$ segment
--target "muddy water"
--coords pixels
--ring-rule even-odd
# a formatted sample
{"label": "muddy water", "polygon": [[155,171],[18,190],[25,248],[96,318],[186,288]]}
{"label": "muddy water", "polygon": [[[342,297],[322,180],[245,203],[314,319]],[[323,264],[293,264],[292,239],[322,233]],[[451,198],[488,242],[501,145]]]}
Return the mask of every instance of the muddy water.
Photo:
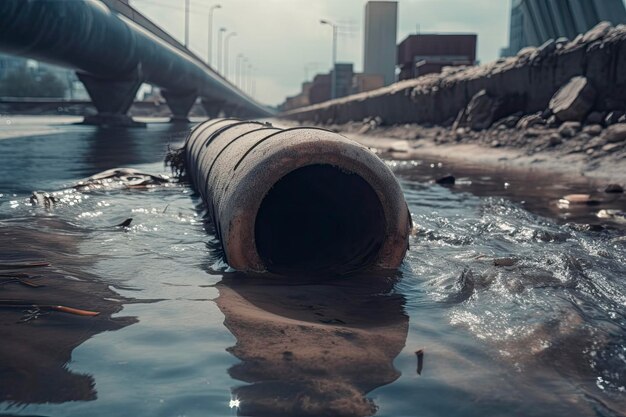
{"label": "muddy water", "polygon": [[[97,319],[51,312],[17,325],[25,312],[0,308],[0,412],[8,415],[93,416],[123,415],[188,416],[257,415],[262,416],[331,415],[378,416],[622,415],[626,409],[626,241],[621,220],[600,218],[595,214],[602,209],[626,209],[625,197],[602,197],[601,205],[558,208],[557,199],[564,194],[595,191],[597,187],[583,180],[497,171],[475,166],[453,166],[442,160],[403,161],[391,155],[383,156],[402,184],[416,227],[407,258],[397,274],[358,276],[337,282],[268,282],[231,272],[224,263],[210,225],[203,223],[201,203],[188,186],[175,183],[127,190],[114,182],[108,187],[59,194],[53,207],[32,206],[29,197],[34,190],[63,190],[83,178],[109,168],[127,166],[153,173],[167,174],[161,161],[168,144],[181,142],[188,127],[153,123],[145,129],[107,130],[61,124],[57,119],[17,119],[1,129],[0,151],[0,260],[46,259],[53,265],[28,273],[41,276],[45,287],[33,288],[14,283],[0,285],[0,299],[26,299],[100,310]],[[434,184],[431,180],[450,172],[458,178],[453,188]],[[111,227],[131,217],[129,228]]]}

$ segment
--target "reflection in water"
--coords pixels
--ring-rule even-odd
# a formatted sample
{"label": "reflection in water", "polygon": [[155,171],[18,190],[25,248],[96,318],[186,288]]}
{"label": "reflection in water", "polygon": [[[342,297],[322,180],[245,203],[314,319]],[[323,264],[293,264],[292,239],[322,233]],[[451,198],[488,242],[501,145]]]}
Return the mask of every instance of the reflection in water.
{"label": "reflection in water", "polygon": [[[76,257],[79,240],[79,232],[63,222],[53,218],[32,218],[26,225],[23,218],[0,222],[0,261],[7,262],[44,259],[52,265],[46,268],[19,269],[19,273],[29,273],[29,282],[36,282],[37,287],[25,286],[18,283],[6,283],[0,287],[0,299],[7,301],[16,300],[23,304],[60,305],[95,310],[101,313],[95,317],[85,317],[57,312],[40,312],[27,322],[23,321],[25,313],[22,308],[2,308],[0,318],[0,400],[14,405],[32,403],[60,403],[68,401],[85,401],[97,399],[93,376],[71,372],[67,367],[73,349],[94,335],[104,331],[119,329],[135,322],[131,317],[111,319],[111,315],[121,310],[123,300],[102,283],[86,272],[95,261],[85,256]],[[5,268],[1,272],[7,275],[16,272]]]}
{"label": "reflection in water", "polygon": [[365,397],[368,392],[394,381],[401,375],[393,366],[393,361],[405,345],[408,329],[408,318],[404,311],[404,297],[393,292],[393,280],[377,277],[352,277],[340,282],[294,285],[237,275],[226,277],[218,286],[220,295],[216,302],[225,316],[225,325],[237,339],[237,344],[228,350],[242,362],[230,368],[231,377],[250,383],[234,389],[234,398],[239,401],[239,414],[247,416],[369,416],[375,414],[377,408],[373,401]]}

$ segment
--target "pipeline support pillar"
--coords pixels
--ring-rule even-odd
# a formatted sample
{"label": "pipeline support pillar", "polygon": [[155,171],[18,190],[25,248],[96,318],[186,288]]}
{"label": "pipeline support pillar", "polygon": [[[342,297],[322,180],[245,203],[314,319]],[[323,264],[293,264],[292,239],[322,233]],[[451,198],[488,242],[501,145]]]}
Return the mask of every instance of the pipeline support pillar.
{"label": "pipeline support pillar", "polygon": [[84,117],[84,124],[108,126],[145,126],[145,123],[135,122],[127,113],[130,108],[141,85],[143,80],[136,74],[130,77],[122,79],[114,79],[100,78],[84,73],[77,73],[78,78],[84,85],[92,101],[99,114]]}
{"label": "pipeline support pillar", "polygon": [[172,117],[170,118],[170,122],[175,122],[187,123],[189,122],[188,115],[191,109],[195,103],[198,96],[196,92],[184,92],[184,93],[167,90],[161,90],[161,93],[165,99],[172,113]]}
{"label": "pipeline support pillar", "polygon": [[210,100],[202,97],[201,104],[205,111],[206,115],[209,119],[213,119],[219,117],[223,110],[224,105],[223,101],[214,100]]}

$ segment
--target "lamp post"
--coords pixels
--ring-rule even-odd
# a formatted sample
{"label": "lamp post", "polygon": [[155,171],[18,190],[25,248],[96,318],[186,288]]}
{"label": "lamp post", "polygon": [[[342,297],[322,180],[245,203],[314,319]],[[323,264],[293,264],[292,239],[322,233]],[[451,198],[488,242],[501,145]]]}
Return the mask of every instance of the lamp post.
{"label": "lamp post", "polygon": [[248,74],[247,75],[246,69],[248,66],[249,59],[245,56],[242,60],[241,65],[240,72],[241,70],[241,80],[240,89],[245,92]]}
{"label": "lamp post", "polygon": [[253,78],[253,73],[252,75],[253,69],[252,64],[249,63],[248,66],[248,76],[246,90],[247,94],[250,95],[251,91],[252,80]]}
{"label": "lamp post", "polygon": [[189,45],[189,6],[190,0],[185,0],[185,28],[184,45],[187,49]]}
{"label": "lamp post", "polygon": [[235,83],[237,86],[241,86],[241,62],[245,56],[241,53],[239,53],[236,58],[235,71]]}
{"label": "lamp post", "polygon": [[222,39],[223,33],[227,31],[227,29],[223,27],[221,28],[220,28],[218,32],[217,53],[217,69],[218,73],[222,73]]}
{"label": "lamp post", "polygon": [[212,6],[209,10],[208,19],[208,45],[207,62],[210,66],[212,62],[212,29],[213,17],[213,13],[215,9],[221,9],[221,4],[217,4]]}
{"label": "lamp post", "polygon": [[332,53],[332,69],[331,90],[331,99],[336,98],[336,84],[337,80],[336,71],[337,42],[337,25],[327,20],[322,19],[319,23],[324,24],[331,26],[333,30]]}
{"label": "lamp post", "polygon": [[224,77],[228,79],[229,75],[229,42],[231,38],[237,35],[237,33],[235,32],[230,32],[226,37],[224,41]]}

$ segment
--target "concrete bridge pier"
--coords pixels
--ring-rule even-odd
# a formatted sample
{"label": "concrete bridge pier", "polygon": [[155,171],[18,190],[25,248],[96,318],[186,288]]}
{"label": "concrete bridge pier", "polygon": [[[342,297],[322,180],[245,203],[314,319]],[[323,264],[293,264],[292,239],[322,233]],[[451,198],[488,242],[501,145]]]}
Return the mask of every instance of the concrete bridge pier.
{"label": "concrete bridge pier", "polygon": [[213,119],[219,117],[222,113],[224,109],[224,103],[223,101],[207,99],[202,97],[201,104],[205,111],[206,115],[209,119]]}
{"label": "concrete bridge pier", "polygon": [[170,119],[170,122],[177,123],[188,123],[189,121],[188,114],[191,109],[197,100],[198,96],[196,91],[190,92],[179,92],[167,90],[161,90],[161,93],[165,99],[173,115]]}
{"label": "concrete bridge pier", "polygon": [[78,78],[84,85],[92,101],[98,112],[98,114],[91,116],[85,116],[83,124],[105,126],[123,126],[127,127],[136,126],[145,126],[145,123],[134,121],[127,113],[133,102],[138,90],[141,85],[143,80],[137,74],[133,76],[123,79],[110,79],[97,77],[83,73],[77,73]]}

